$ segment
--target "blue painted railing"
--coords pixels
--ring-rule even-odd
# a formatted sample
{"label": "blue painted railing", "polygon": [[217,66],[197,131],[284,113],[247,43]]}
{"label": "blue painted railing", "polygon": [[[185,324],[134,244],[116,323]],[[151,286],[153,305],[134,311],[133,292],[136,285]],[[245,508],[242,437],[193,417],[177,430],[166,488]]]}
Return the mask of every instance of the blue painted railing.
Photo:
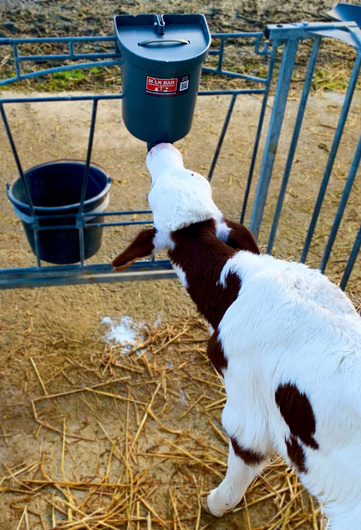
{"label": "blue painted railing", "polygon": [[[269,93],[277,59],[282,50],[282,56],[269,127],[267,133],[255,198],[252,208],[250,227],[257,237],[260,232],[275,159],[297,55],[299,44],[303,39],[312,39],[313,43],[281,185],[267,246],[268,254],[272,251],[306,107],[322,38],[327,37],[339,39],[356,49],[356,56],[343,106],[310,224],[305,239],[300,261],[304,262],[310,247],[329,180],[359,76],[361,60],[360,55],[361,33],[356,24],[339,22],[327,24],[280,24],[267,26],[265,39],[263,33],[221,33],[211,35],[219,47],[212,47],[209,54],[217,59],[216,67],[204,67],[202,72],[246,80],[248,88],[229,90],[216,90],[200,91],[199,96],[220,95],[230,95],[230,101],[208,174],[208,180],[212,178],[237,98],[241,94],[257,94],[263,97],[240,218],[244,221],[260,143]],[[42,264],[36,243],[37,263],[36,267],[0,270],[0,288],[26,287],[96,282],[142,280],[175,277],[168,260],[158,260],[136,263],[122,273],[113,273],[109,264],[89,265],[85,263],[82,241],[87,222],[87,215],[83,210],[87,179],[91,157],[98,102],[102,100],[120,100],[123,94],[95,95],[67,95],[51,96],[45,94],[37,97],[0,97],[0,112],[19,174],[25,185],[36,235],[40,231],[48,228],[40,227],[26,182],[21,162],[10,128],[5,109],[8,104],[39,103],[58,101],[92,101],[93,105],[84,178],[79,211],[76,225],[79,231],[80,265],[50,266]],[[0,45],[12,48],[15,67],[15,75],[0,81],[0,87],[36,77],[72,69],[112,66],[120,67],[121,59],[114,36],[106,37],[74,37],[22,39],[0,39]],[[265,78],[224,70],[224,53],[229,39],[234,42],[244,40],[252,42],[256,54],[266,57],[268,68]],[[358,144],[320,267],[323,272],[326,267],[347,201],[359,166],[361,155],[361,139]],[[91,215],[104,215],[107,221],[95,224],[104,227],[151,223],[148,209],[140,212],[117,211]],[[340,287],[345,288],[361,246],[361,226],[346,264]],[[57,44],[67,48],[66,52],[55,54],[22,54],[22,46]],[[135,221],[108,221],[112,217],[129,215],[134,213],[143,214],[145,218]],[[46,60],[47,68],[29,72],[23,71],[23,66],[41,64]],[[81,51],[83,45],[99,48],[88,52]],[[48,67],[50,61],[72,63]],[[64,228],[56,225],[50,229]]]}

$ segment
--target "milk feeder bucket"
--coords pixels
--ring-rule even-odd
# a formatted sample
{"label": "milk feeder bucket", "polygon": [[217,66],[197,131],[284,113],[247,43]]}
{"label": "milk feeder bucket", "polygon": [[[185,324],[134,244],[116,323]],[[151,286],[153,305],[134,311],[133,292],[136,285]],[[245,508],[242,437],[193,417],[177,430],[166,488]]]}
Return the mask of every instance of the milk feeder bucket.
{"label": "milk feeder bucket", "polygon": [[190,130],[194,112],[202,66],[211,43],[211,38],[205,17],[199,14],[193,15],[159,15],[152,14],[135,16],[127,15],[119,15],[114,17],[115,33],[122,58],[121,72],[122,78],[122,92],[123,96],[122,109],[124,123],[131,134],[140,139],[147,142],[149,147],[161,142],[172,143],[184,137]]}

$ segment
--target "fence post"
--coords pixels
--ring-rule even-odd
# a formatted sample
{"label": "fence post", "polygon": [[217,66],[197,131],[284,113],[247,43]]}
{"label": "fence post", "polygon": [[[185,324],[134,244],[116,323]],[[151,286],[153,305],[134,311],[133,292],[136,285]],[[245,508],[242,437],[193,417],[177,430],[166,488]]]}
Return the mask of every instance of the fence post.
{"label": "fence post", "polygon": [[257,239],[258,239],[271,177],[285,110],[291,80],[298,46],[298,39],[292,39],[287,41],[283,54],[273,107],[261,169],[250,225],[250,229]]}

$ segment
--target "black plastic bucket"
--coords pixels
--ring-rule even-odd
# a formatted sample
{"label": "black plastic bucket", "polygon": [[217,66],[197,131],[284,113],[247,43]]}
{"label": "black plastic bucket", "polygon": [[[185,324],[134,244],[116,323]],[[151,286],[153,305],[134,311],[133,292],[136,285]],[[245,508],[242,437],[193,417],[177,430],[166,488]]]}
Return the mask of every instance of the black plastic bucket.
{"label": "black plastic bucket", "polygon": [[[46,230],[38,230],[38,246],[40,259],[53,264],[70,264],[80,262],[79,230],[76,216],[79,212],[82,188],[86,166],[84,162],[66,161],[56,161],[34,167],[23,173],[30,193],[34,208],[35,214],[39,219],[39,227]],[[110,179],[102,169],[90,165],[89,170],[89,177],[84,204],[83,213],[91,214],[104,212],[109,202]],[[33,253],[36,254],[34,231],[34,221],[23,181],[20,176],[9,185],[7,191],[9,200],[12,202],[15,212],[22,222]],[[100,248],[102,239],[102,227],[88,225],[103,222],[103,216],[85,217],[87,225],[84,229],[84,258],[86,259],[94,255]]]}
{"label": "black plastic bucket", "polygon": [[194,113],[202,67],[210,46],[211,38],[205,17],[199,14],[153,15],[117,15],[114,20],[116,38],[122,57],[121,73],[122,79],[122,112],[125,125],[134,136],[152,145],[163,142],[172,143],[184,137],[190,130]]}

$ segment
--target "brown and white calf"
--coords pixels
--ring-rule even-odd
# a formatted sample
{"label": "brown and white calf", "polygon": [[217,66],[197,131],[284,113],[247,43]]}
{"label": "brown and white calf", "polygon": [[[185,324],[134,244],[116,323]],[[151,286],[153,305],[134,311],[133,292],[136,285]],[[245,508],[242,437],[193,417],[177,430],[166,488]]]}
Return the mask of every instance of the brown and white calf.
{"label": "brown and white calf", "polygon": [[222,415],[222,423],[230,438],[228,468],[225,480],[202,502],[205,510],[216,516],[221,516],[240,501],[250,483],[276,451],[295,467],[303,484],[321,503],[333,530],[361,530],[361,319],[345,294],[318,271],[309,269],[305,265],[278,260],[268,255],[261,255],[252,235],[245,227],[224,218],[212,200],[209,183],[201,176],[184,168],[181,154],[170,144],[159,144],[148,153],[147,164],[152,180],[149,203],[154,215],[154,228],[142,231],[129,246],[112,263],[116,269],[128,262],[166,249],[176,272],[198,308],[214,329],[208,345],[209,358],[223,378],[228,399]]}

